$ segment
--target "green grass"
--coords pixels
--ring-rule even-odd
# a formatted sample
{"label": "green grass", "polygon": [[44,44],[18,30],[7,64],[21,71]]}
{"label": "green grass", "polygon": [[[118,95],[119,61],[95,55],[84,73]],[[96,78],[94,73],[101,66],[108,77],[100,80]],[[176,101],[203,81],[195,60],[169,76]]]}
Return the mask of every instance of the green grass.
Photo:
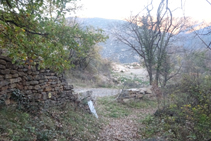
{"label": "green grass", "polygon": [[136,100],[125,103],[120,103],[115,100],[115,96],[109,96],[111,97],[107,97],[99,98],[98,101],[98,105],[101,107],[97,107],[97,112],[98,112],[102,115],[106,117],[117,118],[125,117],[131,114],[131,111],[134,109],[141,109],[145,108],[149,109],[151,108],[155,108],[157,107],[157,103],[156,100],[152,100],[145,98],[141,100]]}
{"label": "green grass", "polygon": [[118,101],[114,101],[115,97],[113,96],[109,96],[111,97],[107,97],[99,98],[98,101],[99,104],[97,105],[100,105],[100,109],[98,106],[97,111],[98,113],[106,117],[117,118],[125,117],[129,115],[130,113],[130,111],[128,107],[127,106],[117,102]]}
{"label": "green grass", "polygon": [[155,108],[157,105],[157,101],[155,100],[151,100],[147,98],[144,98],[140,100],[136,100],[128,102],[127,105],[130,107],[139,109],[137,108]]}
{"label": "green grass", "polygon": [[54,139],[61,140],[71,140],[75,139],[82,140],[96,140],[97,137],[103,123],[100,119],[96,120],[96,118],[92,115],[80,110],[74,111],[74,109],[70,104],[64,109],[62,109],[57,107],[53,107],[46,112],[38,113],[37,116],[33,116],[25,112],[15,109],[15,107],[5,107],[0,110],[0,138],[3,140],[24,141],[39,140],[46,141]]}

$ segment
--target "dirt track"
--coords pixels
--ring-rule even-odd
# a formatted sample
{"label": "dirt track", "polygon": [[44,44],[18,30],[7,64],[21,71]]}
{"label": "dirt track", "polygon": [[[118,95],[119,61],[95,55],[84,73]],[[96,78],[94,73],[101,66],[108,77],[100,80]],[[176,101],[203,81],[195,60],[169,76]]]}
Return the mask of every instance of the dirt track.
{"label": "dirt track", "polygon": [[75,92],[86,91],[92,91],[93,96],[98,97],[110,96],[115,95],[121,92],[121,89],[116,89],[102,88],[77,88],[79,89],[74,89]]}

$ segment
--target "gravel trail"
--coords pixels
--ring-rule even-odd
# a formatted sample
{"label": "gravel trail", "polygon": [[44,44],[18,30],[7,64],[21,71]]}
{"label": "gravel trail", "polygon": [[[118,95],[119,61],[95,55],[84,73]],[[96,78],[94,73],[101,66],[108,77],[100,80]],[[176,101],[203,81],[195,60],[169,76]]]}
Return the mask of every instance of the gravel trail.
{"label": "gravel trail", "polygon": [[75,92],[78,93],[76,92],[88,91],[92,91],[92,93],[94,97],[98,97],[111,96],[119,94],[121,91],[121,89],[116,89],[102,88],[78,88],[74,89]]}

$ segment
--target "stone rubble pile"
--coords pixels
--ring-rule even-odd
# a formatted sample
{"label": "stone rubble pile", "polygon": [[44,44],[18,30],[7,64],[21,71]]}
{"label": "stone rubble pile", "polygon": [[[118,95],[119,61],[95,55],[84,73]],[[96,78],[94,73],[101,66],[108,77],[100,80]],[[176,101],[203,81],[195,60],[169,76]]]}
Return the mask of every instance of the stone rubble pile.
{"label": "stone rubble pile", "polygon": [[120,102],[127,102],[131,100],[140,99],[142,99],[144,95],[145,96],[152,97],[153,95],[152,91],[151,90],[151,86],[150,86],[146,88],[142,88],[138,89],[137,88],[129,89],[122,90],[121,94],[119,95],[118,100]]}

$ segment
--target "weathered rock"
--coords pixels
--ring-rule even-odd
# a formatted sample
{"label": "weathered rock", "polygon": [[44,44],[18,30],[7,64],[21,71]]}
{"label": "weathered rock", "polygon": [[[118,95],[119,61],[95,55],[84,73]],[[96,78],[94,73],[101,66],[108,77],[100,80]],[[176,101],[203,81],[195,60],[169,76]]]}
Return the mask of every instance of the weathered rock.
{"label": "weathered rock", "polygon": [[17,84],[16,87],[20,90],[22,90],[23,89],[23,85]]}
{"label": "weathered rock", "polygon": [[[130,99],[122,99],[122,101],[126,103],[132,100]],[[133,98],[133,100],[134,100],[134,99]]]}
{"label": "weathered rock", "polygon": [[27,90],[28,90],[28,86],[25,86],[24,89]]}
{"label": "weathered rock", "polygon": [[12,78],[16,78],[20,76],[18,74],[14,74],[13,73]]}
{"label": "weathered rock", "polygon": [[18,75],[21,76],[26,76],[27,74],[23,72],[18,72]]}
{"label": "weathered rock", "polygon": [[67,85],[69,86],[64,86],[64,90],[72,90],[73,89],[73,85]]}
{"label": "weathered rock", "polygon": [[8,69],[12,69],[14,65],[10,62],[7,62],[6,68]]}
{"label": "weathered rock", "polygon": [[2,60],[5,60],[7,62],[13,62],[11,61],[13,60],[8,57],[4,56],[0,56],[1,61]]}
{"label": "weathered rock", "polygon": [[4,75],[0,75],[0,80],[4,80]]}
{"label": "weathered rock", "polygon": [[35,89],[37,90],[42,88],[38,85],[37,84],[34,88]]}
{"label": "weathered rock", "polygon": [[32,75],[38,75],[39,74],[38,70],[37,72],[32,72]]}
{"label": "weathered rock", "polygon": [[46,76],[43,78],[50,79],[57,79],[57,77],[55,76]]}
{"label": "weathered rock", "polygon": [[11,84],[10,87],[12,89],[16,87],[16,84]]}
{"label": "weathered rock", "polygon": [[57,84],[57,82],[52,82],[49,84],[53,85]]}
{"label": "weathered rock", "polygon": [[45,82],[45,80],[39,80],[39,83],[41,83]]}
{"label": "weathered rock", "polygon": [[28,86],[29,91],[30,90],[33,89],[33,86]]}
{"label": "weathered rock", "polygon": [[40,83],[37,81],[30,81],[31,86],[32,85],[36,85]]}
{"label": "weathered rock", "polygon": [[45,100],[47,99],[47,93],[45,92],[40,93],[42,94],[42,99]]}
{"label": "weathered rock", "polygon": [[25,68],[22,66],[24,65],[19,65],[18,68],[19,69]]}
{"label": "weathered rock", "polygon": [[1,91],[5,91],[10,87],[8,86],[3,86],[2,88],[1,86]]}
{"label": "weathered rock", "polygon": [[3,65],[0,65],[0,69],[5,69],[7,68]]}
{"label": "weathered rock", "polygon": [[32,94],[32,91],[30,90],[26,90],[25,93],[28,94]]}
{"label": "weathered rock", "polygon": [[31,70],[28,70],[27,74],[30,74],[28,75],[32,74],[32,71]]}
{"label": "weathered rock", "polygon": [[37,93],[39,94],[37,94],[37,99],[41,99],[42,98],[42,94]]}
{"label": "weathered rock", "polygon": [[46,91],[51,91],[52,89],[52,87],[47,87],[43,90]]}
{"label": "weathered rock", "polygon": [[131,100],[138,99],[142,99],[144,95],[146,92],[142,90],[142,92],[140,89],[134,88],[133,89],[129,89],[123,90],[118,98],[118,100],[123,102],[127,102]]}
{"label": "weathered rock", "polygon": [[5,101],[5,105],[9,105],[10,103],[10,99],[6,99]]}
{"label": "weathered rock", "polygon": [[21,71],[26,72],[29,70],[26,68],[25,68]]}
{"label": "weathered rock", "polygon": [[43,89],[47,87],[49,85],[42,85],[41,88]]}
{"label": "weathered rock", "polygon": [[6,91],[0,91],[0,95],[6,95],[8,92],[8,90],[4,90]]}
{"label": "weathered rock", "polygon": [[0,59],[0,64],[6,66],[7,63],[5,62],[7,61],[1,60]]}
{"label": "weathered rock", "polygon": [[47,70],[41,69],[43,70],[40,70],[41,73],[43,73]]}
{"label": "weathered rock", "polygon": [[35,90],[32,90],[33,93],[37,93],[39,91]]}
{"label": "weathered rock", "polygon": [[67,83],[60,81],[62,82],[61,85],[63,86],[67,84]]}
{"label": "weathered rock", "polygon": [[21,77],[17,77],[19,78],[9,79],[9,81],[11,84],[19,82],[22,80]]}
{"label": "weathered rock", "polygon": [[31,81],[33,80],[33,77],[31,75],[27,75],[29,76],[26,76],[26,80]]}
{"label": "weathered rock", "polygon": [[152,86],[148,86],[150,87],[138,89],[144,94],[152,94],[151,87]]}
{"label": "weathered rock", "polygon": [[42,86],[46,85],[46,82],[42,82],[44,83],[41,83],[38,85]]}
{"label": "weathered rock", "polygon": [[8,69],[4,69],[6,70],[0,70],[0,74],[6,75],[4,74],[10,74],[10,70]]}
{"label": "weathered rock", "polygon": [[31,84],[29,83],[25,83],[26,86],[29,86]]}
{"label": "weathered rock", "polygon": [[13,74],[17,74],[17,71],[15,70],[11,70],[10,73]]}
{"label": "weathered rock", "polygon": [[59,91],[60,89],[60,87],[55,87],[55,91]]}
{"label": "weathered rock", "polygon": [[5,79],[9,79],[13,77],[12,76],[11,74],[6,74],[5,77]]}

